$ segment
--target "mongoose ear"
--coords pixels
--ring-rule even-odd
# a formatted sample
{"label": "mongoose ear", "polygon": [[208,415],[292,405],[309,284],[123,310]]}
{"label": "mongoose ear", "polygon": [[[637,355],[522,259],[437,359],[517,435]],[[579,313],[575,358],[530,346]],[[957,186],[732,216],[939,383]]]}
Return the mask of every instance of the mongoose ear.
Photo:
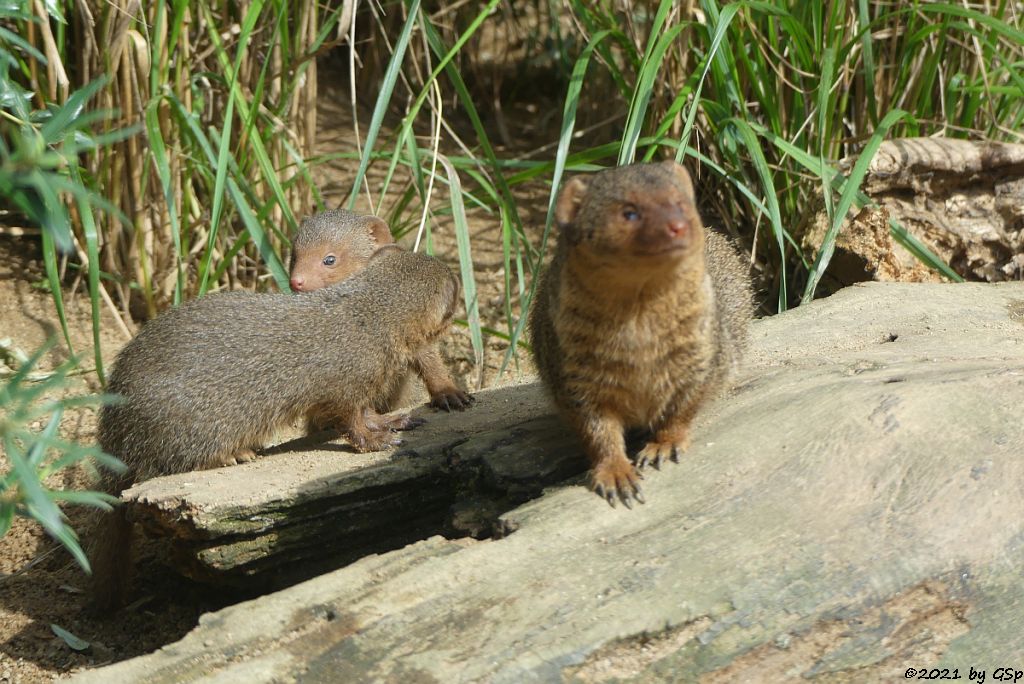
{"label": "mongoose ear", "polygon": [[587,184],[583,179],[577,176],[565,183],[556,201],[555,208],[555,218],[560,227],[564,227],[574,221],[587,189]]}
{"label": "mongoose ear", "polygon": [[694,197],[694,190],[690,174],[685,167],[673,160],[663,161],[663,166],[672,172],[676,180],[688,195],[690,197]]}
{"label": "mongoose ear", "polygon": [[372,238],[374,239],[378,247],[393,243],[394,241],[388,224],[383,220],[378,217],[368,215],[365,219]]}

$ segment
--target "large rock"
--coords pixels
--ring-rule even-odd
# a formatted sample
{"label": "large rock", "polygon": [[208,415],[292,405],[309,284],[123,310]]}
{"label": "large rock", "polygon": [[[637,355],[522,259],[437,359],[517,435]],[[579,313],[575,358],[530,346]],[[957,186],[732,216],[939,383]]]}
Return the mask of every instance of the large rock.
{"label": "large rock", "polygon": [[[684,461],[647,474],[647,504],[632,511],[613,509],[580,485],[562,486],[504,515],[512,534],[491,541],[425,539],[267,596],[206,615],[188,637],[148,656],[80,675],[79,681],[494,681],[605,681],[613,679],[731,682],[815,678],[827,681],[895,681],[910,669],[957,668],[963,681],[972,667],[994,678],[996,667],[1024,668],[1024,307],[1024,285],[859,285],[755,325],[751,366],[735,391],[703,418]],[[530,388],[496,390],[512,403]]]}

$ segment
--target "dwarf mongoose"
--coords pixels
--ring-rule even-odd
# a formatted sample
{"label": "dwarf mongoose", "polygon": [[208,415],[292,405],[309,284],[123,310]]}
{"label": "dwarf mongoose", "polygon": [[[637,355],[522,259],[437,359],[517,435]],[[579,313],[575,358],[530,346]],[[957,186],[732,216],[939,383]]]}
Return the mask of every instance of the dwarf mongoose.
{"label": "dwarf mongoose", "polygon": [[[380,450],[397,442],[392,431],[414,426],[408,415],[381,416],[369,408],[403,377],[419,353],[448,329],[458,301],[458,281],[440,260],[389,246],[377,251],[360,272],[343,282],[302,296],[245,292],[219,293],[197,299],[153,319],[121,350],[112,369],[108,390],[122,401],[103,406],[98,420],[99,446],[128,465],[126,474],[107,474],[102,487],[114,496],[138,480],[248,460],[279,427],[303,416],[320,416],[343,428],[358,451]],[[121,604],[127,580],[131,526],[122,507],[104,516],[95,533],[92,555],[96,607],[112,608]]]}
{"label": "dwarf mongoose", "polygon": [[[531,341],[541,377],[561,412],[579,435],[591,463],[592,488],[614,505],[616,496],[629,508],[633,499],[642,503],[638,469],[649,463],[658,468],[665,457],[675,461],[687,447],[689,427],[700,405],[724,388],[740,359],[752,310],[749,270],[727,238],[705,230],[696,209],[693,186],[686,169],[673,162],[618,167],[568,181],[557,199],[555,215],[560,230],[555,254],[537,289],[531,313]],[[627,456],[624,435],[630,429],[650,430],[651,438],[636,457],[636,468]]]}

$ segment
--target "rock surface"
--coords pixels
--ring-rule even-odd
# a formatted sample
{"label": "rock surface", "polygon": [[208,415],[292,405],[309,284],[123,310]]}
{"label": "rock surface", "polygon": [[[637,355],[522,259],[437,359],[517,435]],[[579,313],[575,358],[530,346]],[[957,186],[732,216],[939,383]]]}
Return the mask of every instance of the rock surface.
{"label": "rock surface", "polygon": [[[857,286],[755,325],[751,365],[736,389],[703,418],[684,461],[647,474],[645,507],[613,509],[580,485],[561,486],[503,515],[513,533],[491,541],[435,537],[371,557],[293,587],[207,615],[187,638],[147,656],[78,676],[82,682],[261,681],[713,681],[895,681],[910,669],[958,668],[961,680],[974,669],[1024,668],[1024,420],[1024,285],[888,284]],[[525,411],[516,420],[548,422],[544,405],[519,401],[536,391],[528,386],[496,390],[489,395]],[[488,413],[477,408],[471,438],[487,449]],[[312,455],[274,457],[300,468]],[[565,451],[567,442],[555,439],[552,452]],[[385,464],[396,455],[364,457]]]}

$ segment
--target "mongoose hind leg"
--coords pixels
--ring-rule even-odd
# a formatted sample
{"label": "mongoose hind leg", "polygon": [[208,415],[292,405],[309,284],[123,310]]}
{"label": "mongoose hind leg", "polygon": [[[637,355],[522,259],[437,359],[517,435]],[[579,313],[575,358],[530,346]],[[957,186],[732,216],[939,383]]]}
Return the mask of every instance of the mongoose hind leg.
{"label": "mongoose hind leg", "polygon": [[369,409],[355,410],[346,432],[350,443],[360,452],[379,451],[402,443],[402,439],[395,434],[392,429],[383,425],[388,421],[378,421],[377,419],[387,418]]}
{"label": "mongoose hind leg", "polygon": [[626,453],[624,435],[624,427],[620,421],[608,416],[581,416],[577,423],[578,432],[582,436],[585,450],[591,462],[591,481],[592,489],[614,507],[618,498],[628,508],[632,508],[633,501],[645,503],[639,482],[644,477],[629,460]]}
{"label": "mongoose hind leg", "polygon": [[426,422],[424,419],[412,417],[409,413],[387,414],[382,414],[370,409],[364,409],[364,422],[369,429],[375,431],[387,430],[394,431],[400,431],[413,429],[422,425]]}
{"label": "mongoose hind leg", "polygon": [[225,453],[216,458],[209,467],[212,468],[235,465],[253,461],[256,457],[255,451],[250,448],[245,448],[233,453]]}

